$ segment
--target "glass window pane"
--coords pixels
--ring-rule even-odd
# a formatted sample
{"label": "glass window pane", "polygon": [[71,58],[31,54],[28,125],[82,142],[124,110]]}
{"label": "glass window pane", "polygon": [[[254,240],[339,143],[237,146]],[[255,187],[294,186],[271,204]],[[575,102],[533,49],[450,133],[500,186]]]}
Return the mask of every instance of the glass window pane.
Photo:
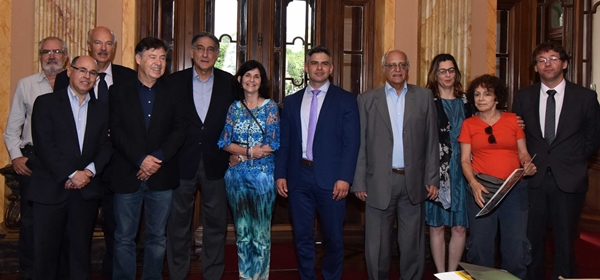
{"label": "glass window pane", "polygon": [[563,25],[563,20],[564,10],[559,0],[555,0],[550,7],[551,27],[554,28],[562,27]]}
{"label": "glass window pane", "polygon": [[344,10],[344,51],[362,51],[362,36],[363,11],[363,7],[357,6],[346,6]]}
{"label": "glass window pane", "polygon": [[237,44],[238,24],[237,16],[238,4],[238,0],[220,0],[214,2],[215,8],[215,12],[214,35],[220,39],[220,50],[219,57],[214,67],[221,69],[235,75],[237,67],[237,61],[236,57],[237,51]]}
{"label": "glass window pane", "polygon": [[295,40],[295,45],[286,45],[286,57],[285,90],[285,96],[292,94],[305,86],[304,63],[305,57],[304,44],[303,40]]}
{"label": "glass window pane", "polygon": [[357,95],[361,92],[362,84],[362,74],[361,72],[363,68],[363,58],[361,54],[344,54],[342,69],[342,88],[351,92]]}

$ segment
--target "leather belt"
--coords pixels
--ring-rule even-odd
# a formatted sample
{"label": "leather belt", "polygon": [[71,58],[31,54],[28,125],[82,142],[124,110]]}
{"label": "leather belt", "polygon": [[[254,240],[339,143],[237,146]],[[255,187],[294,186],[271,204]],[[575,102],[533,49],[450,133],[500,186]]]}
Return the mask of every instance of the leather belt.
{"label": "leather belt", "polygon": [[313,161],[311,161],[307,159],[302,158],[300,161],[300,163],[308,167],[312,167],[313,165]]}
{"label": "leather belt", "polygon": [[392,172],[398,174],[404,175],[405,173],[405,169],[403,168],[392,168]]}

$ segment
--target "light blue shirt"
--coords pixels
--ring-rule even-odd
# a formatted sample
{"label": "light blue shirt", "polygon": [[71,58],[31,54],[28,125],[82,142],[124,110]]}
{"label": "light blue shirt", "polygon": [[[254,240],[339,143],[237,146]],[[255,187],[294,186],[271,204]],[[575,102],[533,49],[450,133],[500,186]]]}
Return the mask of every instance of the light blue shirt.
{"label": "light blue shirt", "polygon": [[302,143],[302,157],[306,159],[307,158],[306,153],[308,135],[308,131],[310,112],[311,104],[313,95],[312,90],[321,90],[317,96],[318,105],[317,120],[327,92],[330,85],[330,81],[326,81],[324,85],[317,89],[312,88],[310,84],[308,84],[304,93],[301,105],[301,121]]}
{"label": "light blue shirt", "polygon": [[195,68],[193,68],[193,97],[196,111],[202,122],[204,122],[207,114],[211,99],[213,89],[214,79],[214,69],[207,81],[201,81],[197,72]]}
{"label": "light blue shirt", "polygon": [[[85,100],[79,105],[79,98],[72,90],[69,85],[67,92],[75,123],[79,146],[81,153],[83,147],[87,121],[88,106],[90,98],[89,93],[86,96]],[[95,165],[92,161],[91,163],[87,165],[85,169],[90,170],[95,176],[96,172]],[[74,171],[68,178],[72,178],[75,173]]]}
{"label": "light blue shirt", "polygon": [[385,86],[387,103],[393,132],[393,142],[392,165],[393,168],[404,168],[403,133],[403,125],[405,109],[405,102],[407,90],[407,83],[405,82],[402,90],[399,96],[394,88],[393,88],[386,82]]}

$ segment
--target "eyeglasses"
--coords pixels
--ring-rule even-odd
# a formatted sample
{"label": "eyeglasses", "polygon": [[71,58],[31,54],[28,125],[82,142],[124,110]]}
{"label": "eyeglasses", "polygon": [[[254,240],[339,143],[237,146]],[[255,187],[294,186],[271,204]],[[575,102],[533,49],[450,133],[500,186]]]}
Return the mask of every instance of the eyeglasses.
{"label": "eyeglasses", "polygon": [[402,63],[402,62],[400,63],[386,64],[383,66],[390,70],[398,69],[396,68],[399,67],[401,69],[407,69],[409,67],[409,63]]}
{"label": "eyeglasses", "polygon": [[85,75],[89,73],[90,77],[95,78],[97,77],[99,73],[97,71],[93,70],[90,71],[85,68],[80,67],[76,67],[72,65],[71,66],[72,68],[76,70],[82,75]]}
{"label": "eyeglasses", "polygon": [[213,54],[217,51],[216,50],[214,47],[209,47],[205,48],[204,46],[197,46],[196,45],[195,50],[201,53],[204,53],[206,51],[210,54],[212,55]]}
{"label": "eyeglasses", "polygon": [[488,143],[491,144],[497,144],[495,136],[493,134],[492,126],[489,126],[485,128],[485,133],[489,135],[488,139]]}
{"label": "eyeglasses", "polygon": [[548,58],[546,58],[542,57],[537,59],[537,63],[540,64],[544,64],[548,62],[555,63],[553,62],[557,62],[561,60],[559,57],[552,56]]}
{"label": "eyeglasses", "polygon": [[44,56],[48,56],[52,54],[59,55],[59,54],[63,54],[65,53],[61,50],[59,49],[49,50],[45,49],[41,51],[40,50],[40,54]]}
{"label": "eyeglasses", "polygon": [[437,73],[441,75],[445,75],[447,73],[454,74],[456,71],[454,67],[446,69],[442,68],[439,68],[437,71]]}

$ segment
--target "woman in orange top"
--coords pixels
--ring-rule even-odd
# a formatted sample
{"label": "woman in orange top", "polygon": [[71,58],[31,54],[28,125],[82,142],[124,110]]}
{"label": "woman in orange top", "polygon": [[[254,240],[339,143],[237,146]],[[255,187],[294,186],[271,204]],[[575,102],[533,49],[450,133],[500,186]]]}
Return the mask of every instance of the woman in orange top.
{"label": "woman in orange top", "polygon": [[485,203],[482,193],[490,193],[487,189],[475,179],[475,172],[493,176],[502,179],[507,179],[515,168],[524,167],[526,177],[535,174],[536,170],[534,164],[530,163],[531,157],[527,151],[524,131],[518,126],[516,114],[499,111],[496,106],[506,104],[508,93],[503,81],[494,76],[484,75],[472,81],[467,92],[468,101],[474,102],[478,112],[475,116],[464,121],[458,140],[461,144],[461,163],[465,177],[471,188],[472,198],[467,199],[467,210],[469,217],[470,233],[467,243],[467,262],[474,264],[490,267],[494,267],[494,254],[496,233],[500,230],[500,250],[502,254],[502,268],[522,279],[526,277],[527,265],[531,262],[530,245],[526,235],[528,210],[527,184],[525,180],[517,184],[498,206],[488,215],[481,217],[475,217]]}

